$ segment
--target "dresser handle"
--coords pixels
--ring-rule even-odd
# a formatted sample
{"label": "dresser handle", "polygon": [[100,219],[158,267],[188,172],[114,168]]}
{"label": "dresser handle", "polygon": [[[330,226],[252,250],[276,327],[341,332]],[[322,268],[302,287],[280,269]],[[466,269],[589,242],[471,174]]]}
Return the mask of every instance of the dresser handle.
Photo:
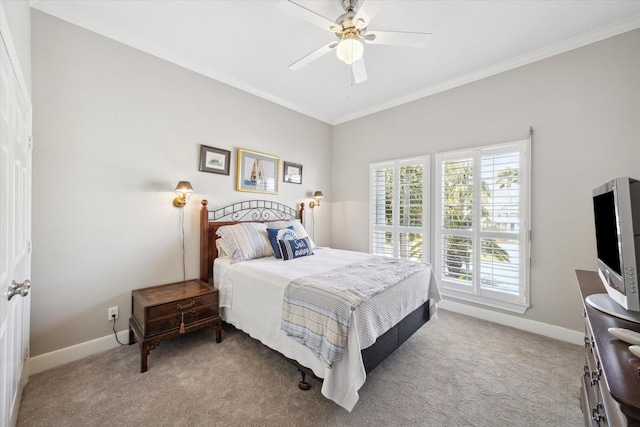
{"label": "dresser handle", "polygon": [[195,300],[193,300],[186,304],[183,305],[179,303],[177,305],[177,309],[180,310],[182,310],[190,308],[194,305],[195,305]]}
{"label": "dresser handle", "polygon": [[603,406],[602,403],[598,402],[592,409],[592,420],[598,423],[598,427],[600,425],[600,421],[605,419],[606,418],[604,414],[600,413],[600,409],[604,407]]}

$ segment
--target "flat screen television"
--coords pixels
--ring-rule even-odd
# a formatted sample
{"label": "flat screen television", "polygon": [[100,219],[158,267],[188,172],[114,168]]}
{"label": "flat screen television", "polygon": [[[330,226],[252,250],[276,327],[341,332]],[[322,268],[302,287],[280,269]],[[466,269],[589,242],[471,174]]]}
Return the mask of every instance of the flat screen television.
{"label": "flat screen television", "polygon": [[587,300],[590,305],[609,314],[635,322],[640,323],[640,295],[638,283],[638,271],[640,264],[640,181],[622,176],[593,189],[593,201],[597,254],[598,273],[608,293],[591,295]]}

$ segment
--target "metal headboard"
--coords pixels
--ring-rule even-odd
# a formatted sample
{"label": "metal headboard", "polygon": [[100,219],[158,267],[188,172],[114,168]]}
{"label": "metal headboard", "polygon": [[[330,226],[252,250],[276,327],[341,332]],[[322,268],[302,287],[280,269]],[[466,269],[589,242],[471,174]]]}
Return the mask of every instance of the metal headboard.
{"label": "metal headboard", "polygon": [[235,222],[252,221],[267,221],[293,219],[298,218],[298,213],[295,209],[277,202],[262,200],[249,200],[235,203],[209,212],[208,217],[209,221],[231,221]]}

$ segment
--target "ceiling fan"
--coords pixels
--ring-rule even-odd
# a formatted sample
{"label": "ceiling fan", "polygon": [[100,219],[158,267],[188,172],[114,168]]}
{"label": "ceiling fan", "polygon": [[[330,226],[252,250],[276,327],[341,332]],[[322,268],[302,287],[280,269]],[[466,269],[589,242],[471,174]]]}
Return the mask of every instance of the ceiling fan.
{"label": "ceiling fan", "polygon": [[368,17],[362,6],[365,0],[340,0],[345,13],[338,17],[334,22],[315,12],[289,0],[279,0],[276,6],[280,9],[293,15],[334,33],[338,40],[329,43],[310,53],[289,66],[290,70],[297,70],[335,49],[339,59],[351,66],[355,83],[361,83],[368,79],[363,57],[364,51],[363,41],[368,44],[389,45],[399,45],[417,47],[423,47],[431,33],[408,32],[368,31],[368,25],[374,14],[370,9]]}

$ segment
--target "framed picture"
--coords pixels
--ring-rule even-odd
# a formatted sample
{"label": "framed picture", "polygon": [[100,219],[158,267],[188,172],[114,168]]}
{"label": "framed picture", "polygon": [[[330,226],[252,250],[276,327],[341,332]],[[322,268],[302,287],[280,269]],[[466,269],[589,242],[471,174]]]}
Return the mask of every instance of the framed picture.
{"label": "framed picture", "polygon": [[301,184],[302,180],[302,165],[300,164],[284,161],[283,164],[283,181],[290,183]]}
{"label": "framed picture", "polygon": [[201,145],[200,156],[200,171],[228,175],[230,174],[230,151],[208,146]]}
{"label": "framed picture", "polygon": [[280,158],[276,156],[243,149],[238,149],[237,187],[237,191],[242,191],[273,194],[278,194],[279,190],[280,162]]}

